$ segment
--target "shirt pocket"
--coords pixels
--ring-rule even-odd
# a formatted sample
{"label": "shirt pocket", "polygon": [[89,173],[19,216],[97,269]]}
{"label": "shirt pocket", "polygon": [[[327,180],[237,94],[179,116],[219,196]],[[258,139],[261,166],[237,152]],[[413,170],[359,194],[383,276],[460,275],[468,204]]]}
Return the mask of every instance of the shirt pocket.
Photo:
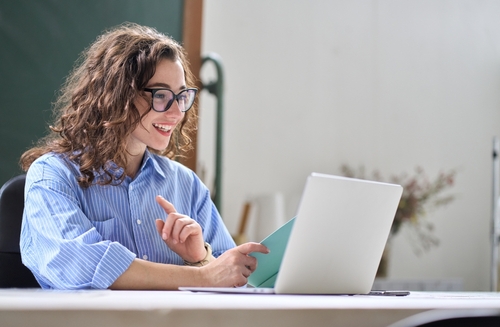
{"label": "shirt pocket", "polygon": [[119,232],[120,228],[117,224],[118,220],[116,217],[108,217],[110,218],[99,220],[91,220],[92,225],[93,225],[98,233],[102,236],[103,240],[118,241],[119,241],[117,235],[119,235]]}

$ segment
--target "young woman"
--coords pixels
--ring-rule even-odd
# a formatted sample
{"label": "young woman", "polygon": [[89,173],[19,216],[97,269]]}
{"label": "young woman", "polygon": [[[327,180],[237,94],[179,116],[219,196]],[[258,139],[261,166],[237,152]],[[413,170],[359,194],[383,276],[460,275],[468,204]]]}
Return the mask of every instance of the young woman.
{"label": "young woman", "polygon": [[265,247],[256,243],[247,243],[236,247],[210,198],[209,191],[194,173],[172,159],[190,146],[189,131],[194,127],[190,110],[197,94],[183,49],[175,41],[151,28],[126,23],[103,34],[85,51],[65,84],[55,105],[57,116],[52,133],[22,155],[21,164],[27,175],[25,190],[25,207],[20,245],[23,262],[30,269],[43,288],[68,289],[94,288],[131,289],[176,289],[180,286],[243,286],[256,267],[255,258],[247,255],[252,252],[268,252]]}

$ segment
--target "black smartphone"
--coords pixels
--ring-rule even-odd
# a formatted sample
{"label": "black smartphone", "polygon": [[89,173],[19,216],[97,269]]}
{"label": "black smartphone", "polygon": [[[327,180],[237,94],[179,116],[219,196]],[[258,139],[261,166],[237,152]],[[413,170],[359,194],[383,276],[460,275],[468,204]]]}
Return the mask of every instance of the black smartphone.
{"label": "black smartphone", "polygon": [[390,296],[406,296],[410,294],[410,291],[404,290],[372,290],[368,295]]}

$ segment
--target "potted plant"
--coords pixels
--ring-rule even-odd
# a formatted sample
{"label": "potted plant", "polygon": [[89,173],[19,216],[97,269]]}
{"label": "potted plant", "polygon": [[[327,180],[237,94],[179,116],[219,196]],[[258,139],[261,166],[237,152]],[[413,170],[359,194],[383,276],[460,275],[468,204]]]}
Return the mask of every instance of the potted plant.
{"label": "potted plant", "polygon": [[[389,237],[388,244],[390,244],[391,238],[398,234],[403,226],[408,226],[413,236],[411,242],[413,250],[416,255],[420,255],[435,246],[439,245],[439,240],[434,234],[434,224],[426,218],[427,213],[432,210],[450,203],[455,199],[455,195],[443,192],[453,186],[456,176],[456,171],[454,170],[439,173],[437,177],[433,180],[429,179],[422,167],[416,167],[412,175],[406,173],[391,176],[387,182],[403,185],[403,193],[394,218]],[[344,176],[354,178],[367,179],[365,173],[364,167],[354,169],[346,165],[342,165],[341,170]],[[388,247],[387,245],[377,273],[377,277],[385,277],[387,273]],[[371,180],[384,181],[381,175],[378,171],[373,171]]]}

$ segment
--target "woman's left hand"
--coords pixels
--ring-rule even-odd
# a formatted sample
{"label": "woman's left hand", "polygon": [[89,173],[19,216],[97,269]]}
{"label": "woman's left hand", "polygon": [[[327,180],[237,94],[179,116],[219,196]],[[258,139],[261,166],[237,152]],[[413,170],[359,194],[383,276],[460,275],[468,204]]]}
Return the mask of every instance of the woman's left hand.
{"label": "woman's left hand", "polygon": [[204,259],[208,251],[205,249],[201,226],[193,219],[188,216],[178,213],[173,205],[161,196],[157,196],[156,200],[168,215],[165,222],[160,219],[156,219],[156,227],[160,235],[170,249],[176,253],[186,261],[194,263]]}

